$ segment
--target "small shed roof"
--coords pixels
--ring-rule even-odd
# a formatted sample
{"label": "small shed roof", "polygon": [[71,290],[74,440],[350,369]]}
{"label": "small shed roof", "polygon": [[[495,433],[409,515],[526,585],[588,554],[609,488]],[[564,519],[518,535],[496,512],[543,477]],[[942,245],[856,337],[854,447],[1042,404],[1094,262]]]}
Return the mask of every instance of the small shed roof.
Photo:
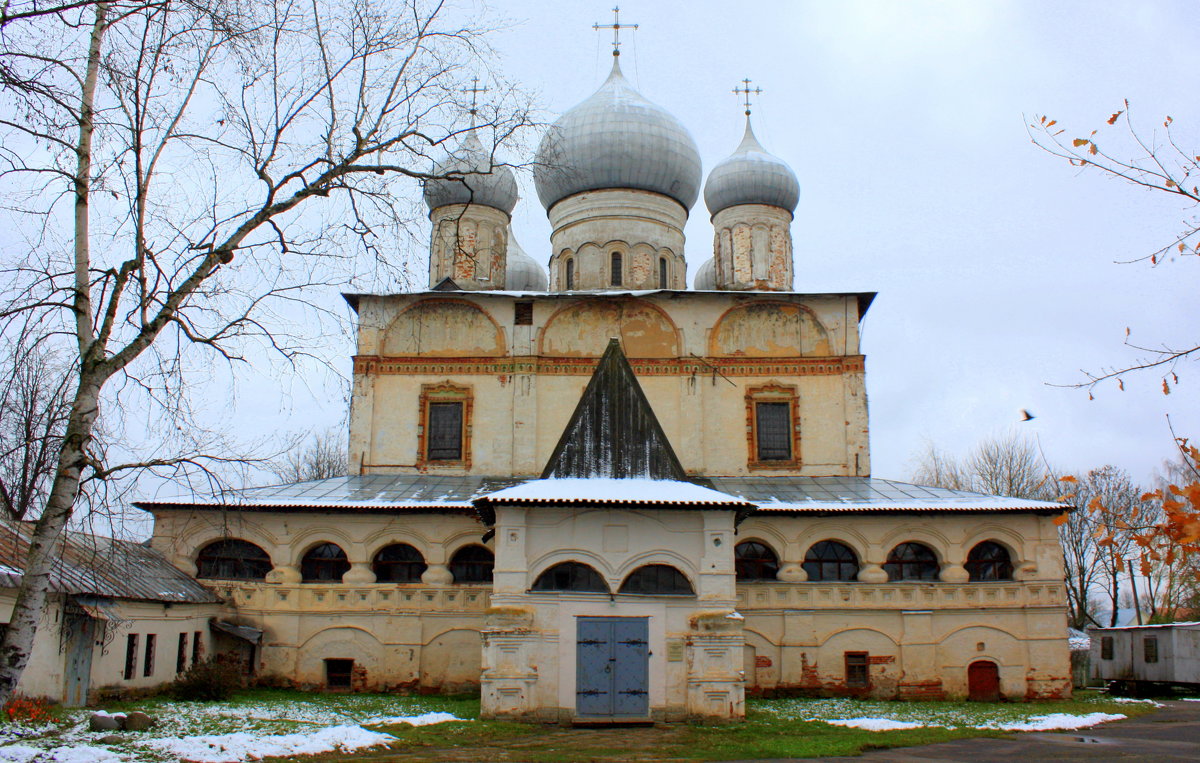
{"label": "small shed roof", "polygon": [[[56,593],[172,603],[217,603],[221,599],[193,578],[176,568],[162,555],[143,544],[79,532],[66,531],[61,538],[61,549],[50,574],[50,590]],[[2,520],[0,524],[0,587],[14,588],[20,585],[32,531],[31,523]]]}

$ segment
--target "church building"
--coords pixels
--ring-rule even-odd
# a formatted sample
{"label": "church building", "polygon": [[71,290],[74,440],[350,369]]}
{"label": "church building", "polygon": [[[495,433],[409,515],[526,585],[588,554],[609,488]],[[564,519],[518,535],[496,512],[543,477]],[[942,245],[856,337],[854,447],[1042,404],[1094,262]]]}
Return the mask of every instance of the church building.
{"label": "church building", "polygon": [[[151,547],[223,599],[222,622],[258,634],[248,668],[303,687],[343,689],[481,690],[484,716],[574,723],[741,718],[748,692],[786,692],[890,698],[1052,699],[1070,695],[1062,558],[1054,522],[1064,505],[913,485],[872,476],[861,325],[874,293],[807,293],[804,272],[795,271],[791,223],[800,195],[795,173],[756,140],[747,106],[745,137],[705,178],[697,145],[683,124],[630,86],[615,56],[607,81],[547,130],[535,160],[536,192],[552,226],[547,271],[518,245],[508,224],[519,197],[514,177],[469,133],[438,168],[457,175],[425,186],[430,222],[429,289],[413,293],[345,294],[358,319],[346,477],[240,491],[223,499],[146,500],[136,504],[155,518]],[[683,227],[701,195],[713,227],[712,250],[688,289]]]}

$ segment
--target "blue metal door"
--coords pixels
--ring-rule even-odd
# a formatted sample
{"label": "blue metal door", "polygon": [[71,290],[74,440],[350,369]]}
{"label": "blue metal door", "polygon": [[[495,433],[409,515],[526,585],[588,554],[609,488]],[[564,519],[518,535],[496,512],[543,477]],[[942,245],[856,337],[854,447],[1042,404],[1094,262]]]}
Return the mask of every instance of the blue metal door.
{"label": "blue metal door", "polygon": [[577,621],[577,715],[582,717],[633,718],[648,717],[648,618],[580,617]]}

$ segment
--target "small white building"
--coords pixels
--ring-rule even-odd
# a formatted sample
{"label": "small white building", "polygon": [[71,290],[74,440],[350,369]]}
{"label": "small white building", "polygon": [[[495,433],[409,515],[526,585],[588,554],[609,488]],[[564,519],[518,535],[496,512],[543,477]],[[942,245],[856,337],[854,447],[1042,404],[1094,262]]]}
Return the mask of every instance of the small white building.
{"label": "small white building", "polygon": [[1093,676],[1121,688],[1133,689],[1139,686],[1172,684],[1200,688],[1200,622],[1179,623],[1090,629],[1091,641],[1091,661]]}
{"label": "small white building", "polygon": [[[70,705],[84,705],[97,691],[150,690],[168,683],[215,647],[209,621],[220,613],[221,602],[210,590],[169,563],[161,554],[142,544],[68,531],[61,540],[61,549],[51,574],[50,593],[29,662],[17,689],[23,695],[49,698]],[[11,618],[32,528],[30,524],[0,521],[0,622],[4,628]]]}

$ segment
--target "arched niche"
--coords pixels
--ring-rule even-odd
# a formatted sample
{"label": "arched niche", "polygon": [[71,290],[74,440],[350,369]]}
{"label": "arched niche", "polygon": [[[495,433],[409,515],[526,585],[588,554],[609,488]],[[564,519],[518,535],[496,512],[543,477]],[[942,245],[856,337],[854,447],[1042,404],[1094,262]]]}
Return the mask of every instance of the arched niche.
{"label": "arched niche", "polygon": [[540,335],[540,354],[548,356],[573,357],[600,357],[610,338],[619,336],[624,353],[630,358],[671,358],[679,356],[678,329],[665,313],[648,303],[638,299],[592,299],[569,306],[552,315]]}
{"label": "arched niche", "polygon": [[401,312],[387,329],[382,344],[382,355],[389,356],[462,357],[498,357],[506,354],[506,342],[503,330],[484,310],[469,302],[459,300],[434,299],[417,302]]}
{"label": "arched niche", "polygon": [[826,328],[809,310],[799,305],[775,301],[757,301],[732,308],[719,319],[711,334],[709,351],[711,356],[766,357],[828,356],[833,354]]}

